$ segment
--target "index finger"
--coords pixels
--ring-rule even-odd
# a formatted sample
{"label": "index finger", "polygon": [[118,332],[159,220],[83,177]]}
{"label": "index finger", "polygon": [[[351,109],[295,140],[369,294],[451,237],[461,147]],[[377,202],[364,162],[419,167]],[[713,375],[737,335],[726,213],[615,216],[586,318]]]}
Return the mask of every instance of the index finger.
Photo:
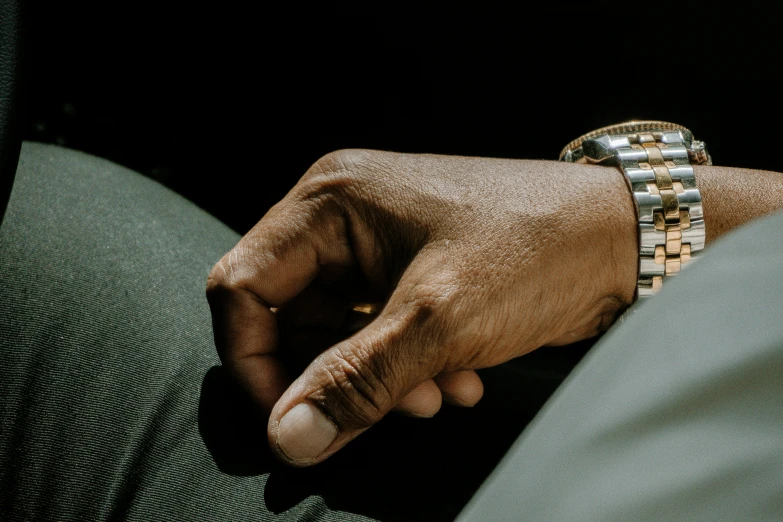
{"label": "index finger", "polygon": [[284,305],[305,289],[317,276],[322,266],[328,264],[349,265],[353,256],[346,240],[342,214],[327,203],[288,197],[277,205],[214,266],[207,283],[207,296],[212,316],[215,343],[222,362],[239,383],[264,410],[268,413],[292,381],[277,355],[278,345],[278,330],[276,314],[270,308]]}

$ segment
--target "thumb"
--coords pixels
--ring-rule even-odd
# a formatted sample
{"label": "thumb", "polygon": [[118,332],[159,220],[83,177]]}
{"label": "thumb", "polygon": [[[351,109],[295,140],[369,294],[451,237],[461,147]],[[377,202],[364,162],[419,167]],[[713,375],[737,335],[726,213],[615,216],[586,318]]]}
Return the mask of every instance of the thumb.
{"label": "thumb", "polygon": [[324,460],[378,421],[412,390],[438,373],[437,362],[438,358],[427,354],[432,352],[425,339],[427,328],[422,328],[422,321],[427,319],[415,310],[421,306],[403,306],[395,313],[382,313],[369,325],[351,337],[327,350],[317,357],[283,395],[272,410],[268,430],[270,445],[281,459],[295,466],[308,466]]}

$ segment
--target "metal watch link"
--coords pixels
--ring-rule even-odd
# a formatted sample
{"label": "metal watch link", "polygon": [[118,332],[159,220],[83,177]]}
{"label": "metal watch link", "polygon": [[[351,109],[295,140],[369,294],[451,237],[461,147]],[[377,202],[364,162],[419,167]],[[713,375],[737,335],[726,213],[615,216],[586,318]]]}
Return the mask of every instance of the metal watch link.
{"label": "metal watch link", "polygon": [[560,152],[559,160],[571,162],[615,165],[622,171],[633,195],[638,218],[639,270],[637,286],[637,298],[649,297],[660,290],[666,277],[677,274],[683,265],[693,261],[705,245],[705,226],[703,218],[701,195],[697,187],[692,165],[697,164],[711,165],[711,159],[703,142],[694,140],[691,131],[681,125],[660,121],[629,121],[591,131],[571,142]]}

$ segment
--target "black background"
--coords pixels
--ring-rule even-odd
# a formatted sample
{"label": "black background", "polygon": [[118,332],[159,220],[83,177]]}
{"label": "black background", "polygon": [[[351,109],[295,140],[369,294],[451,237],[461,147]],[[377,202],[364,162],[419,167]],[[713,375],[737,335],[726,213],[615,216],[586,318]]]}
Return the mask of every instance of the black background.
{"label": "black background", "polygon": [[777,158],[779,31],[776,12],[747,5],[731,11],[693,2],[634,8],[608,2],[519,4],[502,9],[486,4],[464,8],[436,8],[428,4],[358,5],[324,2],[317,7],[236,2],[204,4],[177,2],[40,2],[28,3],[27,110],[26,139],[61,144],[116,161],[154,178],[197,203],[242,234],[323,154],[339,148],[372,148],[397,151],[521,158],[554,158],[565,143],[593,128],[631,118],[662,119],[684,124],[706,142],[716,164],[782,170]]}

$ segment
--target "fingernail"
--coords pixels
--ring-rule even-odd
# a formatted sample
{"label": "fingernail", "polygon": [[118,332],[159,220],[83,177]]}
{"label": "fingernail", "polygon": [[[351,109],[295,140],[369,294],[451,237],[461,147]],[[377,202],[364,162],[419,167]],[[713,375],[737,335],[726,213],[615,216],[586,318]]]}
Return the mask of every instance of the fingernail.
{"label": "fingernail", "polygon": [[295,461],[316,458],[334,441],[338,433],[336,426],[315,406],[306,402],[298,405],[287,412],[279,422],[277,444],[287,457]]}

